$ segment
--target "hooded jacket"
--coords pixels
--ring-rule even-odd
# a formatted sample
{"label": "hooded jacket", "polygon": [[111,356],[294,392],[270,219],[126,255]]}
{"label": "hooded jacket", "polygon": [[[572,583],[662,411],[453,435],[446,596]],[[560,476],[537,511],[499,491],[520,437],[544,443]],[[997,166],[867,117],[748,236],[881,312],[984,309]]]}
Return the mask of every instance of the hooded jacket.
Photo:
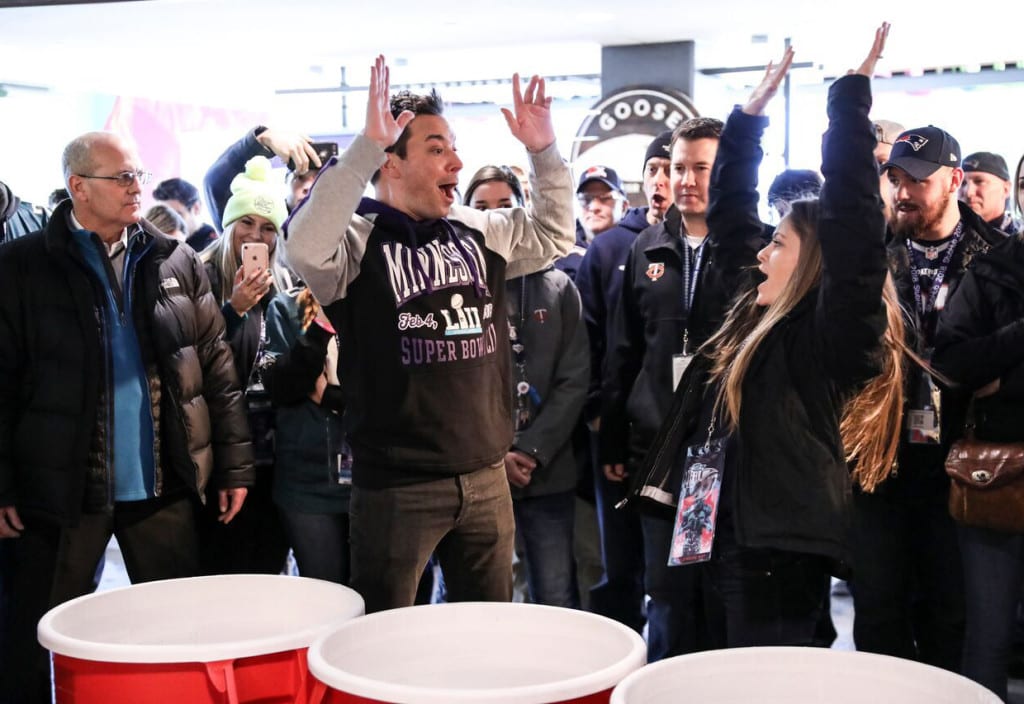
{"label": "hooded jacket", "polygon": [[[70,200],[60,204],[45,229],[0,248],[0,278],[10,290],[0,300],[0,504],[62,523],[74,523],[81,511],[95,512],[112,507],[112,464],[108,460],[116,430],[106,418],[113,398],[103,322],[104,296],[73,239],[69,226]],[[208,483],[217,488],[245,487],[252,484],[252,454],[244,407],[228,346],[222,339],[224,323],[196,253],[143,223],[132,228],[139,251],[132,294],[137,303],[132,308],[148,382],[156,439],[156,494],[184,486],[201,497]]]}
{"label": "hooded jacket", "polygon": [[331,159],[318,176],[309,195],[295,210],[285,226],[288,261],[309,286],[339,335],[339,377],[343,381],[353,457],[353,481],[356,486],[386,488],[470,472],[501,462],[512,441],[510,363],[505,302],[505,272],[523,274],[544,268],[572,247],[572,179],[554,146],[531,156],[531,207],[481,211],[454,205],[447,218],[419,222],[381,202],[361,197],[373,172],[385,161],[385,152],[371,140],[358,136],[340,158]]}
{"label": "hooded jacket", "polygon": [[621,293],[626,261],[633,242],[639,233],[650,226],[647,217],[648,208],[630,208],[616,226],[601,234],[594,239],[583,258],[576,276],[576,283],[581,297],[590,346],[590,383],[585,411],[586,420],[591,420],[600,415],[601,376],[607,349],[610,344],[611,315],[617,304]]}

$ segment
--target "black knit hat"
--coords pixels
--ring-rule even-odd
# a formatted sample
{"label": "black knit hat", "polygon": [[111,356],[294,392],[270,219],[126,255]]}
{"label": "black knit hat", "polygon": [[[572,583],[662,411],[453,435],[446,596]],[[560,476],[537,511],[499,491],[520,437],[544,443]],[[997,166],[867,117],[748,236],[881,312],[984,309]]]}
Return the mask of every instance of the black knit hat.
{"label": "black knit hat", "polygon": [[672,131],[665,131],[660,134],[651,142],[646,151],[643,164],[645,168],[650,159],[655,157],[670,158]]}

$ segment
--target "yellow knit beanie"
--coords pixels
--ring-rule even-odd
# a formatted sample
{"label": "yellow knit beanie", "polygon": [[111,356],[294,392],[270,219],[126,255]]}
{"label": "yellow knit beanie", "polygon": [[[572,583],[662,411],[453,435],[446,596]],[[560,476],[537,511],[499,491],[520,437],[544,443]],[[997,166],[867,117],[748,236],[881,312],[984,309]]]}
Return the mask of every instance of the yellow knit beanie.
{"label": "yellow knit beanie", "polygon": [[283,194],[283,183],[271,167],[270,160],[263,156],[255,156],[246,163],[244,172],[233,177],[230,187],[232,194],[224,209],[222,223],[224,227],[246,215],[259,215],[271,221],[279,231],[288,214]]}

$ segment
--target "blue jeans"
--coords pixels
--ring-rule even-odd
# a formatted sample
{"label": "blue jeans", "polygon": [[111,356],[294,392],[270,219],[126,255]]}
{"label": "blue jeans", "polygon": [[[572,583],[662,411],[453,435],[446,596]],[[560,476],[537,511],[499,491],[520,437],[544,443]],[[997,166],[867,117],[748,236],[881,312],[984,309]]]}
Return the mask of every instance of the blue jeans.
{"label": "blue jeans", "polygon": [[350,579],[349,518],[347,513],[330,514],[308,513],[279,509],[283,526],[292,548],[300,575],[347,585]]}
{"label": "blue jeans", "polygon": [[633,506],[628,505],[622,509],[614,509],[615,504],[627,495],[629,482],[608,482],[600,467],[594,467],[594,487],[604,573],[601,580],[591,588],[589,610],[593,612],[613,619],[639,632],[643,630],[644,574],[644,544],[639,515]]}
{"label": "blue jeans", "polygon": [[515,499],[513,505],[517,536],[523,543],[528,574],[527,581],[530,598],[533,603],[573,608],[579,608],[579,597],[574,577],[575,571],[575,561],[573,549],[575,504],[575,490],[547,495]]}
{"label": "blue jeans", "polygon": [[1024,535],[1002,533],[980,528],[958,526],[958,530],[964,574],[966,610],[966,628],[962,674],[995,692],[1004,702],[1007,698],[1007,668],[1016,621],[1016,610],[1024,577]]}
{"label": "blue jeans", "polygon": [[673,521],[644,515],[641,519],[644,544],[643,551],[646,561],[644,575],[645,590],[649,599],[647,606],[647,658],[649,663],[669,657],[695,652],[704,646],[700,592],[700,569],[694,565],[668,566],[668,560],[673,529]]}

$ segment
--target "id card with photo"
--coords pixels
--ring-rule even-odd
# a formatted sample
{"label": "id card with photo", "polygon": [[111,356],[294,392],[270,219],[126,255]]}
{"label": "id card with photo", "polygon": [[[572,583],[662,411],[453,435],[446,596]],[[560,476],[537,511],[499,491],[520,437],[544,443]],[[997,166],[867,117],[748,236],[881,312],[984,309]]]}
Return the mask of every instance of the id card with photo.
{"label": "id card with photo", "polygon": [[718,440],[688,448],[670,550],[668,565],[675,566],[703,562],[711,558],[721,487],[721,478],[724,467],[725,449],[723,441]]}

